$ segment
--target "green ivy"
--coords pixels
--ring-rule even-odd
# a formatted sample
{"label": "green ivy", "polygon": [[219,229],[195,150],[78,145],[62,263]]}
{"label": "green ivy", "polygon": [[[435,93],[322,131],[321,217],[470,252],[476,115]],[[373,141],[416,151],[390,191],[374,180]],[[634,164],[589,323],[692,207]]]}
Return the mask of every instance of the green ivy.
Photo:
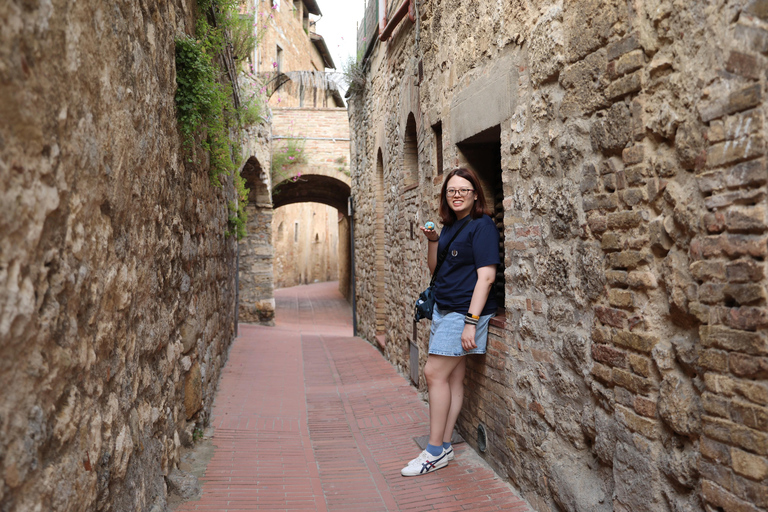
{"label": "green ivy", "polygon": [[198,153],[202,151],[208,155],[210,181],[215,186],[221,186],[221,175],[234,175],[235,185],[240,201],[229,206],[233,213],[230,218],[228,235],[233,234],[239,239],[245,236],[245,224],[247,219],[245,210],[248,194],[244,181],[237,171],[240,163],[241,154],[239,147],[240,132],[245,125],[258,123],[263,120],[260,98],[250,97],[239,110],[234,107],[232,86],[226,77],[220,57],[231,42],[234,51],[234,58],[242,60],[254,49],[257,41],[253,28],[254,16],[241,16],[239,10],[240,0],[198,0],[199,14],[196,24],[195,37],[181,36],[176,39],[176,63],[177,89],[175,97],[179,127],[186,149],[190,151],[191,161],[198,162]]}
{"label": "green ivy", "polygon": [[304,150],[306,139],[300,138],[285,139],[285,142],[273,150],[271,166],[273,184],[279,184],[288,180],[297,181],[301,175],[300,173],[293,173],[293,167],[299,164],[306,163],[306,158]]}
{"label": "green ivy", "polygon": [[236,192],[238,196],[238,202],[232,201],[229,204],[230,215],[228,221],[229,228],[225,236],[236,236],[237,240],[240,240],[246,236],[247,214],[246,207],[248,200],[249,189],[245,185],[245,179],[241,177],[239,173],[236,173],[234,179]]}

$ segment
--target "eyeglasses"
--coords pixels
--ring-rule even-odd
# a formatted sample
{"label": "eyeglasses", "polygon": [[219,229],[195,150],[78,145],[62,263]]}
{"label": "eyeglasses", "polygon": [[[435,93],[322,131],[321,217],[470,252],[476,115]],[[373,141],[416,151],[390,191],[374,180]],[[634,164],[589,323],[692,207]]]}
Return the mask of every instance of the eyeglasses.
{"label": "eyeglasses", "polygon": [[463,188],[459,189],[448,188],[447,190],[446,188],[446,196],[450,197],[458,195],[463,197],[474,191],[474,189]]}

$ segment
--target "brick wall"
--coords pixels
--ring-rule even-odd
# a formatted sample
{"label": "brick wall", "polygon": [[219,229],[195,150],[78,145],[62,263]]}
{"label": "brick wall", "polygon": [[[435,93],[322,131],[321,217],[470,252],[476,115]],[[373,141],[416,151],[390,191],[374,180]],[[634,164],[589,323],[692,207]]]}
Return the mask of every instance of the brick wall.
{"label": "brick wall", "polygon": [[[638,5],[594,0],[582,2],[500,5],[490,0],[449,8],[437,1],[419,2],[416,23],[404,19],[388,43],[378,43],[371,54],[366,84],[351,100],[353,193],[360,214],[371,220],[356,229],[358,314],[361,332],[371,341],[376,337],[376,288],[384,282],[386,356],[406,372],[413,300],[428,281],[425,242],[410,236],[411,225],[435,219],[439,186],[434,125],[441,122],[444,168],[466,165],[479,171],[491,190],[495,171],[500,175],[505,246],[505,315],[491,331],[488,354],[469,361],[461,430],[472,444],[478,424],[487,426],[489,446],[484,456],[514,481],[537,510],[765,510],[768,443],[765,330],[765,204],[764,89],[768,31],[768,8],[765,1]],[[412,112],[416,120],[419,183],[409,188],[404,160],[407,119]],[[492,139],[500,152],[501,170],[489,170],[476,152]],[[386,223],[383,243],[377,245],[373,230],[382,198]],[[376,160],[383,156],[384,196],[376,198]],[[417,341],[424,364],[428,329],[420,325]],[[388,254],[386,269],[377,268],[377,251]]]}

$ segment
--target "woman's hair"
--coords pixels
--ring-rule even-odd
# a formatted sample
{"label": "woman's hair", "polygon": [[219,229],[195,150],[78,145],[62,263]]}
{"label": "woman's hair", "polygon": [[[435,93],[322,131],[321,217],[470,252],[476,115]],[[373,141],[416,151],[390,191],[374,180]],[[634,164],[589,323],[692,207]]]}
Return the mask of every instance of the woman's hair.
{"label": "woman's hair", "polygon": [[449,226],[456,222],[457,218],[455,213],[449,206],[446,194],[447,186],[448,182],[452,177],[457,176],[468,180],[472,185],[474,192],[477,196],[470,214],[472,218],[477,219],[488,213],[482,187],[475,173],[471,170],[464,168],[457,168],[450,171],[446,176],[442,186],[440,199],[439,214],[442,224]]}

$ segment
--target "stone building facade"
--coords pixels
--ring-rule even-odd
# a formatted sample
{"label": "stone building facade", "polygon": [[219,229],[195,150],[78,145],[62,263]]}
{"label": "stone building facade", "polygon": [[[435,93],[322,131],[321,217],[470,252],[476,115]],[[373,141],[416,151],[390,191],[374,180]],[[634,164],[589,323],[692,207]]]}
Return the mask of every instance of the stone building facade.
{"label": "stone building facade", "polygon": [[[350,191],[349,151],[350,145],[349,122],[346,108],[339,107],[331,108],[272,108],[272,152],[281,152],[291,143],[298,144],[303,156],[300,163],[288,165],[274,177],[275,185],[272,196],[275,209],[272,238],[275,244],[275,281],[279,287],[338,279],[340,290],[345,297],[350,297],[349,280],[351,265],[349,246],[349,224],[347,202]],[[296,221],[300,225],[296,232]]]}
{"label": "stone building facade", "polygon": [[[227,235],[228,203],[236,198],[231,177],[220,187],[213,186],[206,169],[189,163],[179,135],[175,109],[176,74],[174,37],[194,33],[196,9],[194,1],[103,3],[103,1],[3,2],[0,6],[0,186],[0,407],[0,511],[164,510],[166,493],[165,476],[177,465],[180,445],[192,442],[194,429],[205,426],[222,364],[235,333],[236,241]],[[266,139],[253,136],[246,156],[258,154]]]}
{"label": "stone building facade", "polygon": [[765,73],[768,50],[768,4],[763,0],[687,2],[660,0],[627,3],[611,0],[509,2],[433,0],[404,1],[386,5],[386,19],[377,26],[376,1],[369,2],[359,37],[365,81],[350,97],[352,192],[357,211],[355,247],[359,330],[368,340],[379,339],[386,356],[424,387],[420,372],[427,354],[428,325],[419,324],[415,339],[412,320],[413,301],[428,282],[425,241],[416,228],[435,219],[443,173],[459,165],[474,168],[480,176],[502,237],[502,267],[495,290],[505,306],[492,322],[488,354],[469,361],[465,405],[458,427],[468,441],[478,447],[479,429],[488,435],[484,457],[514,482],[538,511],[768,511],[768,359],[765,261],[766,251]]}
{"label": "stone building facade", "polygon": [[273,222],[273,238],[275,249],[274,273],[275,287],[280,288],[312,283],[338,280],[339,214],[335,208],[317,203],[296,203],[281,207],[275,211]]}

